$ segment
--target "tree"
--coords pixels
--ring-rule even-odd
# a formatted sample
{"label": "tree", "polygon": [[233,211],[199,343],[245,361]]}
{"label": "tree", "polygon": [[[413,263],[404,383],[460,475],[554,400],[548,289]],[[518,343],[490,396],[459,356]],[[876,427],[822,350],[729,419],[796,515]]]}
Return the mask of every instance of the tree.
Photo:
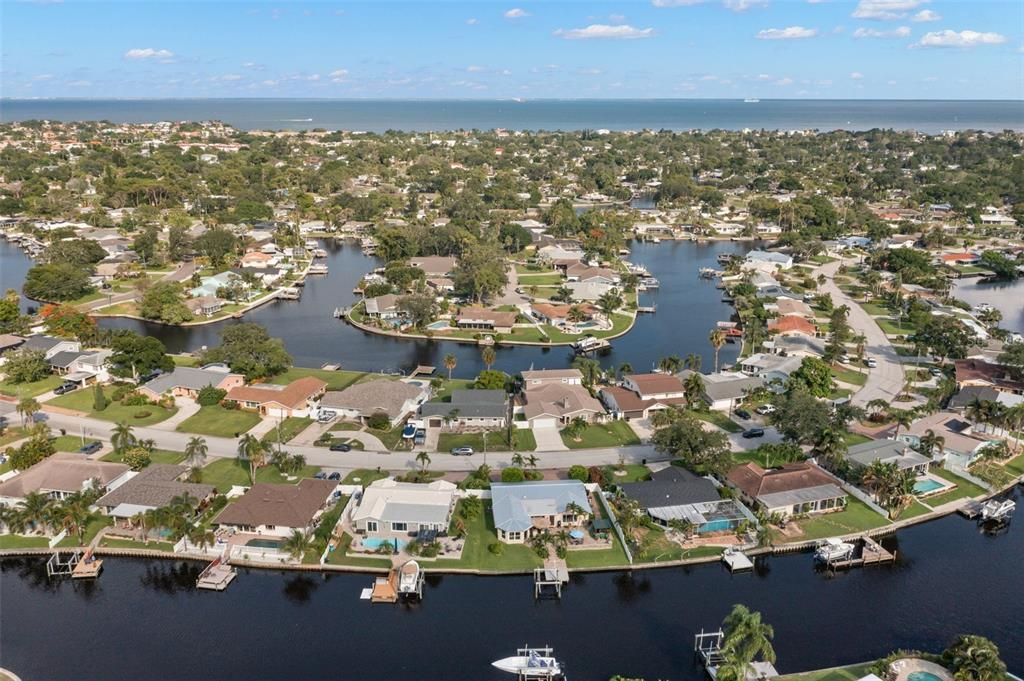
{"label": "tree", "polygon": [[403,314],[412,326],[416,328],[422,328],[433,319],[436,313],[436,301],[434,296],[428,293],[415,293],[409,295],[401,296],[396,299],[396,309]]}
{"label": "tree", "polygon": [[45,493],[34,491],[26,494],[23,498],[19,506],[19,513],[27,527],[31,527],[33,531],[37,531],[45,527],[51,500]]}
{"label": "tree", "polygon": [[835,387],[830,366],[822,359],[815,357],[804,357],[799,368],[790,375],[787,384],[787,389],[802,389],[816,397],[826,397],[830,395]]}
{"label": "tree", "polygon": [[723,473],[731,466],[728,437],[720,431],[711,432],[704,429],[701,422],[690,412],[679,409],[670,411],[669,422],[656,430],[652,439],[656,450],[680,459],[686,467],[718,474]]}
{"label": "tree", "polygon": [[25,427],[26,422],[34,422],[35,414],[41,410],[41,406],[38,401],[31,397],[25,397],[18,401],[16,405],[16,411],[19,415],[22,423],[22,427]]}
{"label": "tree", "polygon": [[151,465],[151,452],[148,448],[140,446],[130,446],[121,453],[122,462],[129,466],[134,471],[138,471]]}
{"label": "tree", "polygon": [[419,451],[416,456],[415,459],[420,466],[420,470],[421,474],[426,472],[431,462],[431,458],[428,452],[424,451]]}
{"label": "tree", "polygon": [[576,464],[569,467],[567,474],[569,478],[585,483],[589,481],[589,470],[583,465]]}
{"label": "tree", "polygon": [[564,427],[563,432],[570,437],[576,442],[582,442],[582,435],[585,431],[588,425],[587,421],[581,417],[575,417]]}
{"label": "tree", "polygon": [[1024,342],[1012,342],[1004,345],[1003,350],[998,357],[998,361],[1002,364],[1010,367],[1014,374],[1019,377],[1024,375]]}
{"label": "tree", "polygon": [[228,255],[234,252],[238,244],[238,239],[231,231],[221,228],[213,228],[208,230],[196,239],[195,246],[197,252],[209,259],[214,266],[223,265]]}
{"label": "tree", "polygon": [[102,384],[97,382],[94,387],[93,406],[94,411],[101,412],[105,410],[108,405],[108,400],[104,392]]}
{"label": "tree", "polygon": [[892,417],[895,422],[896,426],[893,436],[894,438],[898,437],[899,433],[901,427],[908,428],[913,424],[914,419],[914,415],[911,411],[903,410],[895,410]]}
{"label": "tree", "polygon": [[107,252],[97,241],[90,239],[72,239],[70,240],[60,240],[52,243],[46,248],[41,257],[42,261],[48,263],[67,263],[82,268],[86,268],[99,262],[108,256]]}
{"label": "tree", "polygon": [[622,306],[623,300],[617,289],[613,288],[600,296],[597,302],[598,308],[609,318],[614,312]]}
{"label": "tree", "polygon": [[56,449],[50,434],[49,428],[44,424],[38,424],[32,428],[29,438],[14,451],[10,458],[11,467],[16,470],[23,471],[55,453]]}
{"label": "tree", "polygon": [[80,298],[95,290],[90,281],[90,275],[87,270],[68,263],[38,264],[30,269],[26,275],[23,287],[23,294],[31,299],[51,302],[72,300]]}
{"label": "tree", "polygon": [[473,385],[475,389],[490,389],[495,390],[500,389],[504,390],[509,382],[509,376],[503,372],[495,370],[484,370],[478,376]]}
{"label": "tree", "polygon": [[149,374],[156,370],[169,371],[175,367],[173,360],[167,355],[165,345],[158,339],[151,336],[142,336],[133,332],[128,331],[119,333],[112,338],[111,345],[112,353],[109,360],[111,367],[110,372],[116,376],[133,378]]}
{"label": "tree", "polygon": [[937,434],[931,429],[927,429],[924,434],[919,437],[918,450],[920,453],[930,458],[935,458],[935,454],[943,452],[945,445],[945,438]]}
{"label": "tree", "polygon": [[196,403],[202,406],[214,406],[219,404],[223,401],[227,394],[226,390],[207,385],[199,390],[196,397]]}
{"label": "tree", "polygon": [[695,372],[699,372],[702,364],[702,356],[696,353],[689,353],[686,357],[684,363],[686,369]]}
{"label": "tree", "polygon": [[25,348],[5,352],[6,361],[3,366],[3,370],[6,376],[6,381],[13,384],[27,383],[41,380],[50,375],[51,369],[44,352]]}
{"label": "tree", "polygon": [[45,305],[40,312],[47,330],[50,334],[64,338],[91,339],[96,331],[96,323],[90,316],[70,305]]}
{"label": "tree", "polygon": [[717,328],[711,331],[709,335],[709,341],[714,350],[714,370],[717,374],[719,366],[719,351],[726,341],[726,335],[723,329]]}
{"label": "tree", "polygon": [[684,364],[682,359],[677,355],[669,355],[658,360],[658,368],[665,373],[674,374],[682,370]]}
{"label": "tree", "polygon": [[311,535],[301,530],[296,529],[283,541],[282,548],[295,560],[301,562],[307,552],[313,548],[313,541]]}
{"label": "tree", "polygon": [[585,386],[592,387],[601,375],[602,371],[600,363],[596,360],[583,357],[576,357],[572,363],[572,367],[580,371],[582,375],[582,381]]}
{"label": "tree", "polygon": [[247,433],[240,438],[237,447],[237,460],[248,467],[250,476],[250,480],[254,485],[257,470],[265,466],[267,461],[268,446],[254,436]]}
{"label": "tree", "polygon": [[928,317],[924,323],[912,337],[913,342],[929,349],[939,356],[940,364],[945,362],[946,358],[964,358],[967,349],[975,340],[974,336],[956,317],[948,315],[934,316]]}
{"label": "tree", "polygon": [[772,416],[773,423],[786,440],[797,443],[813,445],[817,440],[821,432],[832,423],[829,405],[802,389],[798,388],[778,397],[772,402],[776,409]]}
{"label": "tree", "polygon": [[470,247],[462,255],[452,274],[452,281],[457,291],[470,297],[479,303],[500,291],[508,281],[504,256],[496,245],[481,243]]}
{"label": "tree", "polygon": [[132,429],[131,425],[124,421],[117,422],[111,433],[111,444],[115,453],[121,453],[135,445],[137,441]]}
{"label": "tree", "polygon": [[448,372],[448,379],[451,380],[453,371],[457,365],[457,359],[455,355],[450,353],[446,354],[443,361],[444,365]]}
{"label": "tree", "polygon": [[139,304],[139,314],[144,318],[168,324],[180,324],[193,319],[192,313],[184,302],[184,295],[181,285],[175,282],[161,281],[153,284],[145,291]]}
{"label": "tree", "polygon": [[1001,658],[999,649],[993,642],[984,637],[975,635],[961,635],[942,654],[942,660],[953,672],[956,681],[1001,681],[1007,677],[1007,667]]}
{"label": "tree", "polygon": [[198,436],[194,436],[190,438],[185,447],[185,460],[190,468],[195,469],[201,468],[205,463],[209,448],[204,438]]}
{"label": "tree", "polygon": [[242,323],[226,326],[221,335],[221,345],[208,350],[201,355],[202,363],[221,362],[228,364],[232,371],[243,374],[250,381],[274,376],[283,372],[292,366],[292,359],[285,349],[283,342],[279,339],[270,337],[265,328],[260,325],[251,323]]}
{"label": "tree", "polygon": [[496,359],[496,353],[493,346],[487,345],[481,349],[481,358],[487,370],[490,370]]}
{"label": "tree", "polygon": [[773,628],[762,621],[760,613],[752,611],[742,605],[736,605],[723,622],[724,637],[721,649],[723,661],[717,671],[716,678],[726,681],[746,681],[752,663],[760,659],[774,663],[777,657],[771,642],[774,636]]}
{"label": "tree", "polygon": [[695,371],[686,376],[683,382],[684,393],[687,401],[687,405],[694,409],[704,405],[703,399],[704,389],[703,376]]}

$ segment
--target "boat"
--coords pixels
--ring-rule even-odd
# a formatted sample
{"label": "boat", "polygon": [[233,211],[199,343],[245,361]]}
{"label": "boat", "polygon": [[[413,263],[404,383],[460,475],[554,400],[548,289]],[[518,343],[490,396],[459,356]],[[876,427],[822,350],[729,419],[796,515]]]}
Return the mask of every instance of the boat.
{"label": "boat", "polygon": [[717,261],[721,264],[728,264],[732,262],[734,257],[732,254],[719,254],[717,257]]}
{"label": "boat", "polygon": [[719,274],[715,269],[707,267],[699,268],[699,275],[701,278],[710,279],[714,278]]}
{"label": "boat", "polygon": [[503,658],[492,663],[494,667],[502,671],[514,674],[521,679],[551,679],[562,678],[562,668],[558,660],[552,656],[551,648],[533,649],[525,647],[517,650],[517,655]]}
{"label": "boat", "polygon": [[818,543],[814,553],[814,558],[816,562],[825,563],[849,559],[855,550],[854,545],[837,538],[830,538],[822,540]]}
{"label": "boat", "polygon": [[981,517],[983,521],[1003,521],[1009,518],[1015,510],[1016,503],[1013,500],[1007,499],[1002,501],[991,500],[983,505],[981,512]]}
{"label": "boat", "polygon": [[307,270],[309,274],[328,274],[328,266],[324,264],[311,264]]}
{"label": "boat", "polygon": [[610,347],[612,345],[606,340],[589,335],[581,338],[572,344],[572,348],[576,354],[586,354]]}
{"label": "boat", "polygon": [[312,250],[313,257],[318,258],[325,258],[328,256],[328,252],[322,248],[317,248]]}
{"label": "boat", "polygon": [[421,570],[419,564],[414,560],[410,560],[401,566],[399,573],[398,591],[400,595],[418,595],[420,582]]}

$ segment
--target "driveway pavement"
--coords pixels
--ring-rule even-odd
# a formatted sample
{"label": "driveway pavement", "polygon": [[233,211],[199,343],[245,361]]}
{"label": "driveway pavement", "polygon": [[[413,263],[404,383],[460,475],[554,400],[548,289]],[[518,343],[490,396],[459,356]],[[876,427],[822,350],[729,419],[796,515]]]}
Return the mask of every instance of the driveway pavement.
{"label": "driveway pavement", "polygon": [[174,431],[179,424],[198,412],[202,407],[191,399],[175,399],[175,404],[178,409],[176,413],[166,420],[151,426],[155,429],[161,430]]}
{"label": "driveway pavement", "polygon": [[553,427],[541,427],[532,429],[536,443],[536,449],[539,451],[567,451],[568,449],[561,437],[559,430]]}

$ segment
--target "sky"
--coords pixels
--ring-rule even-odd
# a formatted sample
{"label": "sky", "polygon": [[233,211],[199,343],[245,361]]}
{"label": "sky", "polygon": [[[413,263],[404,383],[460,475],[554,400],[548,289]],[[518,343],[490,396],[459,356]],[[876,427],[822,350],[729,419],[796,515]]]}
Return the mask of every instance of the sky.
{"label": "sky", "polygon": [[0,0],[0,96],[11,98],[67,97],[76,98],[258,97],[491,99],[514,98],[746,98],[1024,99],[1024,3],[1020,0],[856,0],[645,0],[546,2],[479,0],[475,2],[214,2]]}

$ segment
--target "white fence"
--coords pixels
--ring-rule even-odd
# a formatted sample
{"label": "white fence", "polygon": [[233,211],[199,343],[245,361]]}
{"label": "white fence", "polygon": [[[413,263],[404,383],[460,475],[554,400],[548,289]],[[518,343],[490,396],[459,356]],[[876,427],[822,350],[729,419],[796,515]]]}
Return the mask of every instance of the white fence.
{"label": "white fence", "polygon": [[67,530],[65,529],[50,539],[48,544],[51,549],[58,545],[67,535]]}

